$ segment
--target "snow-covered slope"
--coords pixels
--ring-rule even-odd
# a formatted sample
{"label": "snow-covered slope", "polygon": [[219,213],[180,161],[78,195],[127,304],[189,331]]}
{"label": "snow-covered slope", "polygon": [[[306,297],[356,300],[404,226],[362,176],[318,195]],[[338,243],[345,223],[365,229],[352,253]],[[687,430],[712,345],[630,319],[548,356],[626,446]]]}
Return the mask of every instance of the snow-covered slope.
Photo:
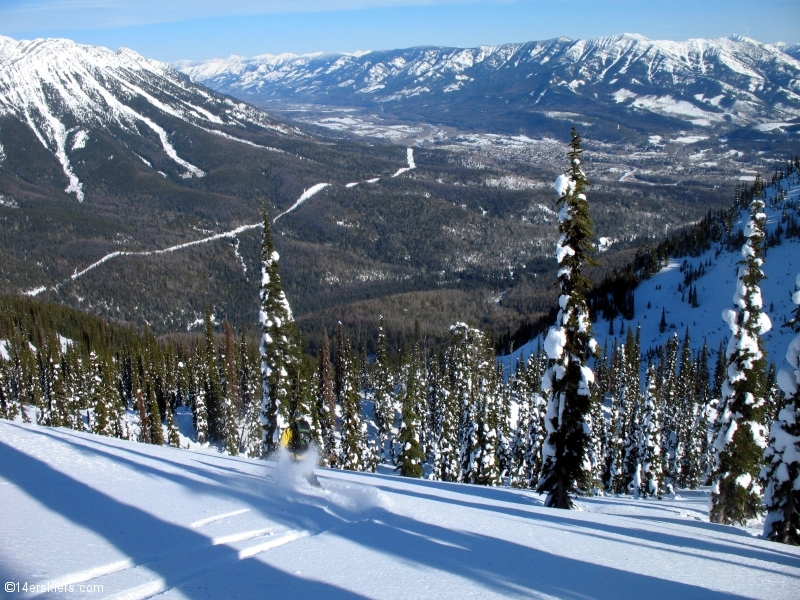
{"label": "snow-covered slope", "polygon": [[[593,326],[595,336],[601,348],[606,342],[611,349],[612,339],[622,342],[629,327],[641,326],[641,347],[644,352],[662,346],[672,336],[677,334],[682,341],[688,328],[694,350],[700,349],[705,338],[710,350],[715,353],[722,340],[727,340],[730,334],[729,326],[722,318],[723,309],[732,308],[741,252],[727,252],[714,243],[711,249],[697,257],[682,257],[671,259],[668,265],[653,277],[640,283],[634,294],[634,317],[621,323],[621,317],[617,317],[613,324],[614,335],[609,335],[609,321],[601,317]],[[760,283],[765,310],[773,323],[772,328],[763,338],[768,360],[775,363],[778,368],[783,367],[786,350],[794,335],[790,328],[781,326],[791,318],[794,305],[791,300],[796,275],[800,272],[800,239],[783,237],[779,245],[767,248],[762,269],[767,277]],[[784,206],[797,206],[800,199],[800,181],[796,172],[780,182],[781,189],[787,193],[783,203],[775,206],[771,201],[778,190],[774,187],[768,187],[766,193],[767,232],[774,233],[780,223]],[[696,287],[699,306],[693,307],[689,304],[685,276],[688,269],[698,270],[702,264],[706,272],[690,284]],[[534,340],[516,350],[512,356],[527,355],[536,347],[538,340]],[[747,220],[747,211],[742,211],[739,221],[733,226],[741,228]],[[662,309],[667,323],[666,331],[660,332]]]}
{"label": "snow-covered slope", "polygon": [[794,597],[800,572],[800,550],[754,538],[752,531],[706,523],[706,491],[689,492],[674,500],[636,501],[626,498],[584,499],[581,512],[544,509],[538,496],[528,492],[406,479],[390,475],[317,470],[323,488],[312,488],[284,464],[144,445],[74,432],[1,421],[0,426],[0,569],[6,583],[39,586],[36,593],[43,598],[460,598],[763,598],[771,600]]}
{"label": "snow-covered slope", "polygon": [[[31,129],[42,145],[55,155],[69,181],[66,191],[83,200],[83,186],[71,164],[71,155],[100,133],[117,137],[121,134],[154,138],[164,151],[182,170],[184,178],[201,177],[206,173],[179,155],[170,138],[169,118],[176,118],[192,125],[228,137],[232,135],[219,130],[227,126],[241,130],[249,126],[280,131],[285,129],[264,113],[242,103],[231,100],[195,84],[166,64],[144,58],[127,48],[113,52],[105,48],[81,45],[67,39],[44,39],[17,41],[0,35],[0,119],[18,119]],[[4,155],[0,150],[0,167]]]}
{"label": "snow-covered slope", "polygon": [[451,104],[460,96],[498,108],[498,100],[515,107],[556,106],[563,111],[565,102],[576,103],[584,102],[636,109],[707,127],[719,123],[747,124],[800,117],[800,61],[778,48],[743,37],[689,40],[684,42],[654,41],[633,33],[575,41],[564,38],[535,42],[469,48],[416,47],[408,49],[354,54],[264,55],[247,59],[239,56],[193,63],[186,60],[176,65],[184,74],[215,89],[241,97],[266,98],[273,96],[335,104],[372,102],[391,103],[417,98],[428,103],[436,96]]}

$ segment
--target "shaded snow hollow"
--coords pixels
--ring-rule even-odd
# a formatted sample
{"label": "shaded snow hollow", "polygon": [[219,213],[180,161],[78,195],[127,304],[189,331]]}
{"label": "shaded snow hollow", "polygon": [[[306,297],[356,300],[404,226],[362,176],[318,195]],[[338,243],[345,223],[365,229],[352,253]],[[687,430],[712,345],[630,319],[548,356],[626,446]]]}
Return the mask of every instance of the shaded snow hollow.
{"label": "shaded snow hollow", "polygon": [[[800,575],[800,549],[756,539],[750,531],[706,523],[707,492],[680,492],[685,497],[660,501],[623,498],[583,499],[578,512],[542,508],[542,499],[533,492],[406,479],[388,473],[366,474],[316,469],[323,488],[312,488],[293,470],[272,462],[152,446],[64,430],[0,421],[0,529],[3,541],[0,559],[5,580],[47,585],[103,585],[102,594],[71,593],[67,597],[261,598],[265,596],[309,598],[633,598],[787,598],[794,595]],[[53,592],[43,597],[66,597]]]}

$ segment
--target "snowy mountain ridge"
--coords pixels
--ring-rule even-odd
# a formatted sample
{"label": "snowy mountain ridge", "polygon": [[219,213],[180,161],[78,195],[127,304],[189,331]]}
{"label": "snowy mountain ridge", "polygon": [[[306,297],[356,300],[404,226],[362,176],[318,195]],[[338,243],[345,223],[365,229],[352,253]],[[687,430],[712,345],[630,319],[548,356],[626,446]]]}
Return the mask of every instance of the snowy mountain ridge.
{"label": "snowy mountain ridge", "polygon": [[417,47],[407,49],[353,54],[263,55],[247,59],[237,56],[200,62],[182,61],[175,65],[180,71],[214,89],[240,97],[263,99],[275,95],[289,99],[332,104],[394,103],[414,97],[426,98],[441,97],[452,103],[454,93],[466,94],[474,101],[485,93],[497,100],[530,107],[558,105],[548,96],[573,96],[680,119],[705,127],[722,121],[740,125],[800,117],[800,61],[777,46],[767,45],[742,36],[714,39],[694,39],[683,42],[651,40],[637,34],[622,34],[574,41],[567,38],[471,48]]}
{"label": "snowy mountain ridge", "polygon": [[[180,157],[170,138],[168,119],[174,118],[219,135],[234,137],[220,129],[226,126],[241,130],[251,126],[289,134],[289,129],[279,125],[265,114],[246,105],[218,95],[192,83],[167,64],[145,58],[126,48],[113,52],[105,48],[83,45],[64,39],[15,40],[0,35],[0,124],[3,117],[19,119],[31,129],[43,146],[55,155],[70,183],[66,190],[82,201],[84,197],[83,185],[71,166],[70,157],[73,152],[84,147],[94,131],[117,136],[155,137],[162,149],[183,171],[183,178],[201,177],[205,175],[203,170]],[[4,157],[0,151],[0,167]]]}

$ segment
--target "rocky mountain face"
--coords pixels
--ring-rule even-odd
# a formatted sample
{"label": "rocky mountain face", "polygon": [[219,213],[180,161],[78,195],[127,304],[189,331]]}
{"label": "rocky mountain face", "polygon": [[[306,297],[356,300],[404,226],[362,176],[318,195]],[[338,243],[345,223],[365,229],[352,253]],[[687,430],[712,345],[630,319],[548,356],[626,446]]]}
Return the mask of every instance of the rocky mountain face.
{"label": "rocky mountain face", "polygon": [[[146,59],[127,48],[114,52],[104,48],[81,45],[65,39],[20,41],[0,36],[0,120],[14,119],[25,124],[42,145],[55,156],[69,182],[65,191],[83,202],[85,195],[82,182],[71,165],[70,154],[84,148],[92,136],[105,135],[134,144],[142,152],[138,155],[144,164],[152,164],[153,154],[165,154],[172,161],[169,170],[184,179],[204,176],[206,172],[179,155],[170,139],[168,121],[178,120],[212,134],[227,136],[226,130],[272,131],[289,134],[289,129],[278,124],[275,120],[243,103],[211,93],[163,63]],[[241,143],[253,143],[243,138]]]}
{"label": "rocky mountain face", "polygon": [[612,140],[619,125],[652,131],[676,130],[693,126],[737,128],[777,121],[795,121],[800,114],[800,64],[795,47],[775,47],[742,37],[680,42],[650,40],[638,35],[625,35],[575,41],[564,38],[544,41],[473,48],[418,47],[407,49],[356,54],[266,55],[248,59],[239,57],[176,65],[180,71],[218,91],[251,101],[284,100],[332,105],[370,106],[397,117],[408,116],[461,127],[530,134],[554,130],[554,122],[579,115]]}

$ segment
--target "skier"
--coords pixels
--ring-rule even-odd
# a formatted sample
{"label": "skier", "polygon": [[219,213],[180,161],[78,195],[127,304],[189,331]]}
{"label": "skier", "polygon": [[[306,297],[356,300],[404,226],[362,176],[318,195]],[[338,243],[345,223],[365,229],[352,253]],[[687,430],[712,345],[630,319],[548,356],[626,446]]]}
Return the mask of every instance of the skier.
{"label": "skier", "polygon": [[[311,428],[307,420],[303,417],[297,416],[283,433],[280,440],[280,445],[288,451],[293,463],[297,464],[309,458],[312,453],[309,452],[312,443]],[[312,486],[321,487],[312,467],[305,475],[306,479]]]}

